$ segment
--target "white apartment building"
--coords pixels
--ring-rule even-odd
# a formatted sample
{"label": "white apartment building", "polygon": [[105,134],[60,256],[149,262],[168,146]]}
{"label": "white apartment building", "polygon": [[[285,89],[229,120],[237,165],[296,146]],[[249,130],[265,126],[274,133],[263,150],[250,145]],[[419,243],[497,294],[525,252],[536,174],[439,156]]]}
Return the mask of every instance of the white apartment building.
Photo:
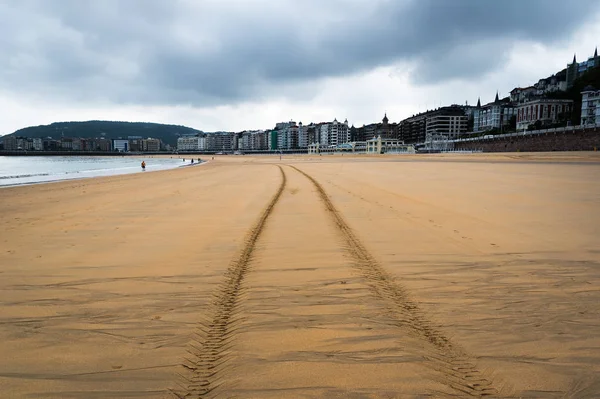
{"label": "white apartment building", "polygon": [[[113,149],[119,152],[128,152],[129,150],[129,140],[123,139],[114,139],[113,142]],[[64,143],[63,141],[63,145],[64,147]]]}
{"label": "white apartment building", "polygon": [[480,122],[479,131],[482,131],[494,129],[498,129],[509,124],[511,118],[516,112],[515,108],[509,104],[494,104],[487,107],[485,105],[480,116]]}
{"label": "white apartment building", "polygon": [[206,137],[201,137],[193,136],[191,137],[179,137],[177,141],[177,151],[197,151],[206,149]]}
{"label": "white apartment building", "polygon": [[589,125],[600,124],[600,90],[595,89],[591,86],[587,86],[582,93],[581,123],[581,125]]}
{"label": "white apartment building", "polygon": [[32,141],[32,149],[38,151],[42,151],[43,149],[43,140],[40,138],[33,138]]}
{"label": "white apartment building", "polygon": [[318,134],[319,142],[320,145],[325,147],[329,145],[329,123],[323,123],[319,125],[319,130]]}
{"label": "white apartment building", "polygon": [[474,112],[474,125],[473,130],[476,132],[497,129],[501,130],[504,126],[509,125],[512,116],[516,115],[516,108],[509,102],[500,101],[497,93],[496,95],[495,101],[487,104],[480,108],[478,107]]}
{"label": "white apartment building", "polygon": [[324,123],[320,125],[319,139],[319,143],[323,146],[335,146],[346,143],[350,141],[348,122],[347,120],[343,123],[337,121],[335,118],[334,121],[329,123]]}

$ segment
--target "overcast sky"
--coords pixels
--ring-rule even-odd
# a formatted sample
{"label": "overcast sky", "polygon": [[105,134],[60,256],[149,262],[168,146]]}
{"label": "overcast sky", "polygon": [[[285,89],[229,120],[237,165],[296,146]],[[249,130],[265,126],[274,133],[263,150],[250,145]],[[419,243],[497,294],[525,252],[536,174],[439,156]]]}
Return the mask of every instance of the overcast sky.
{"label": "overcast sky", "polygon": [[600,1],[592,0],[137,0],[0,0],[0,135],[23,127],[54,122],[97,119],[139,121],[181,124],[206,131],[272,128],[276,122],[292,119],[303,123],[346,119],[358,126],[380,120],[385,112],[395,122],[420,111],[454,103],[475,103],[480,95],[483,103],[492,101],[497,89],[503,97],[515,86],[526,86],[565,67],[576,52],[579,61],[592,55],[600,37]]}

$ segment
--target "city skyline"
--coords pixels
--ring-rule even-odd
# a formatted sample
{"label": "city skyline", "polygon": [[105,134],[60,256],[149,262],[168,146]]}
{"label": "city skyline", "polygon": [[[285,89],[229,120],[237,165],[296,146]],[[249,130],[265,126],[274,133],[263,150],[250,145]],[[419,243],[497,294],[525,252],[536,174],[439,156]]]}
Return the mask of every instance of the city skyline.
{"label": "city skyline", "polygon": [[[205,9],[181,1],[168,8],[165,2],[127,3],[140,14],[121,21],[118,2],[97,4],[82,2],[68,10],[60,2],[14,2],[0,5],[5,42],[0,100],[6,115],[0,125],[0,134],[8,134],[22,127],[72,120],[122,120],[180,124],[206,131],[237,131],[269,128],[278,121],[293,120],[306,123],[348,118],[356,127],[380,120],[384,110],[393,122],[423,111],[452,103],[474,105],[479,97],[483,103],[491,102],[497,90],[503,98],[515,87],[525,87],[566,67],[575,52],[579,61],[589,58],[600,35],[599,5],[591,1],[570,5],[557,2],[525,20],[522,14],[537,6],[535,1],[516,7],[516,2],[493,2],[484,7],[460,1],[444,7],[438,2],[406,2],[395,4],[381,2],[337,1],[318,6],[314,1],[295,8],[284,2],[273,8],[269,18],[259,12],[266,2],[247,2],[232,10],[232,2],[204,3]],[[473,22],[464,16],[449,24],[441,14],[463,13],[473,19],[492,11],[505,15],[492,25]],[[409,11],[419,21],[439,21],[439,31],[427,34],[413,26],[399,28]],[[269,36],[282,27],[284,17],[300,23],[300,33],[287,33],[276,42]],[[224,72],[201,72],[193,68],[222,61]],[[395,44],[393,39],[408,39],[407,33],[418,34],[415,43]],[[20,24],[26,17],[34,27],[29,35]],[[337,34],[330,31],[344,21],[350,25]],[[197,28],[197,23],[212,18],[216,21],[205,28]],[[219,28],[224,22],[237,26],[231,33]],[[381,26],[372,33],[363,31],[362,24]],[[147,26],[154,26],[165,36],[161,41]],[[434,36],[450,28],[457,37]],[[268,20],[275,28],[259,29]]]}

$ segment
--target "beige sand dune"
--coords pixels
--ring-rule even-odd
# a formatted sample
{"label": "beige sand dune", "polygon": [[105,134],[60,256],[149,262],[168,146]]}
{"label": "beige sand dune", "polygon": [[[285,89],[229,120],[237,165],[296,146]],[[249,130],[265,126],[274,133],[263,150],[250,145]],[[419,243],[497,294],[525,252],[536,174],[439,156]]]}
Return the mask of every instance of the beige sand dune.
{"label": "beige sand dune", "polygon": [[358,398],[485,397],[594,398],[600,395],[600,158],[595,153],[395,156],[269,156],[224,156],[202,167],[2,189],[0,197],[0,390],[10,398],[245,397],[321,397]]}

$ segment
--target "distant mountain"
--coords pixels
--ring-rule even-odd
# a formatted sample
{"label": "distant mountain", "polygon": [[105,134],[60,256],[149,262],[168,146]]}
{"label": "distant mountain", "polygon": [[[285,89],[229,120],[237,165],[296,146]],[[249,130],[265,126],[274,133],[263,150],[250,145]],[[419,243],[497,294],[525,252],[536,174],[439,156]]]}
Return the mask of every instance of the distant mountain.
{"label": "distant mountain", "polygon": [[194,135],[203,133],[202,131],[183,126],[141,122],[92,121],[84,122],[58,122],[47,125],[35,126],[23,128],[3,137],[7,137],[11,135],[30,137],[38,137],[42,138],[49,137],[56,139],[63,137],[95,138],[104,137],[108,139],[126,138],[130,136],[140,136],[143,138],[151,137],[160,139],[167,144],[176,145],[177,137]]}

